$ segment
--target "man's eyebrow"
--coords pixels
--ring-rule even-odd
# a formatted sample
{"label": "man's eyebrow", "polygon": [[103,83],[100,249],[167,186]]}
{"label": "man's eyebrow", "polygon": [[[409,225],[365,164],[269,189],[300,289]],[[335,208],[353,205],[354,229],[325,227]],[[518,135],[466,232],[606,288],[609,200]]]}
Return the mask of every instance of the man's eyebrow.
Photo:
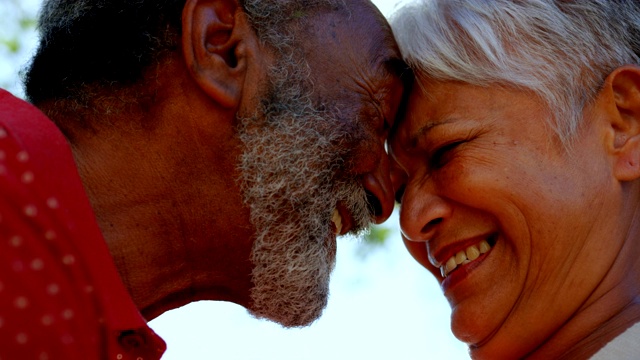
{"label": "man's eyebrow", "polygon": [[414,74],[410,67],[400,58],[396,56],[389,56],[384,63],[386,69],[392,74],[398,77],[402,84],[402,96],[392,127],[389,132],[389,138],[394,136],[400,123],[402,122],[405,116],[408,105],[410,93],[411,93],[414,83]]}
{"label": "man's eyebrow", "polygon": [[413,80],[413,73],[411,69],[401,58],[394,56],[388,56],[383,62],[388,71],[399,77],[404,80]]}
{"label": "man's eyebrow", "polygon": [[382,65],[386,71],[403,78],[410,77],[406,74],[413,74],[410,68],[402,58],[393,36],[390,31],[389,33],[385,34],[377,41],[373,41],[369,49],[369,54],[372,55],[371,60],[372,61],[371,65],[376,66]]}

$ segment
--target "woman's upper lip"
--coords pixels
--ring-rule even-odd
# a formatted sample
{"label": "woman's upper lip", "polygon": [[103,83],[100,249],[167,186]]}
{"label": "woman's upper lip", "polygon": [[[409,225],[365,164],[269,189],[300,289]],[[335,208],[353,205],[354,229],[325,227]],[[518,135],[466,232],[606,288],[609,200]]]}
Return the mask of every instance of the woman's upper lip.
{"label": "woman's upper lip", "polygon": [[440,247],[436,244],[430,243],[427,249],[429,257],[429,260],[433,266],[439,268],[445,264],[451,257],[461,251],[465,251],[469,246],[477,244],[483,240],[485,240],[493,233],[489,232],[488,233],[450,242],[447,244]]}

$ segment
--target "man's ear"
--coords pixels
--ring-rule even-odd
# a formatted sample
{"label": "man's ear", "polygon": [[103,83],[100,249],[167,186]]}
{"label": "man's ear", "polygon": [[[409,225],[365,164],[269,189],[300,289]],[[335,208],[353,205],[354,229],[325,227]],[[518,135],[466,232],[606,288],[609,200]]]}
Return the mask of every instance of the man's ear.
{"label": "man's ear", "polygon": [[601,94],[607,94],[611,104],[609,116],[612,135],[609,146],[615,157],[614,168],[614,174],[619,181],[630,181],[640,178],[640,67],[632,65],[625,65],[614,70],[606,79]]}
{"label": "man's ear", "polygon": [[191,75],[198,84],[209,97],[225,108],[233,108],[238,105],[242,92],[247,66],[247,49],[244,45],[243,37],[253,33],[247,29],[249,23],[240,19],[242,13],[236,0],[187,0],[182,12],[182,46],[184,59]]}

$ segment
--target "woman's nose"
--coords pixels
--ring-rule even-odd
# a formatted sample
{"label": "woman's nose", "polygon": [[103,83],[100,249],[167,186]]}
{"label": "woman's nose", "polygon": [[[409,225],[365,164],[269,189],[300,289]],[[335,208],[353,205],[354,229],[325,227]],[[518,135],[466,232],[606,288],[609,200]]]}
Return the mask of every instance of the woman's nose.
{"label": "woman's nose", "polygon": [[432,185],[428,182],[420,184],[410,182],[405,185],[404,193],[400,209],[400,223],[401,231],[408,240],[418,242],[425,242],[436,236],[441,223],[451,215],[451,207],[449,202],[444,198],[438,195]]}

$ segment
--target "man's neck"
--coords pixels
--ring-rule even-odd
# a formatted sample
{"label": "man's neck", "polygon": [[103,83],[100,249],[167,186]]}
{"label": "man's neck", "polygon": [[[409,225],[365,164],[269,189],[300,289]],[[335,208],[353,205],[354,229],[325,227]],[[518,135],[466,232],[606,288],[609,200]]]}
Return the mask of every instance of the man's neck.
{"label": "man's neck", "polygon": [[[232,177],[235,167],[235,156],[224,157],[205,145],[216,141],[202,138],[207,134],[192,126],[175,111],[164,108],[162,114],[171,121],[155,118],[155,126],[143,128],[115,126],[84,133],[74,133],[72,147],[77,166],[98,221],[119,273],[137,306],[148,321],[166,311],[197,300],[207,299],[232,301],[247,307],[251,268],[249,260],[252,230],[247,228],[248,214],[239,207],[228,207],[224,205],[242,203],[238,192],[229,190],[237,186]],[[116,119],[105,123],[123,124],[126,119]]]}

